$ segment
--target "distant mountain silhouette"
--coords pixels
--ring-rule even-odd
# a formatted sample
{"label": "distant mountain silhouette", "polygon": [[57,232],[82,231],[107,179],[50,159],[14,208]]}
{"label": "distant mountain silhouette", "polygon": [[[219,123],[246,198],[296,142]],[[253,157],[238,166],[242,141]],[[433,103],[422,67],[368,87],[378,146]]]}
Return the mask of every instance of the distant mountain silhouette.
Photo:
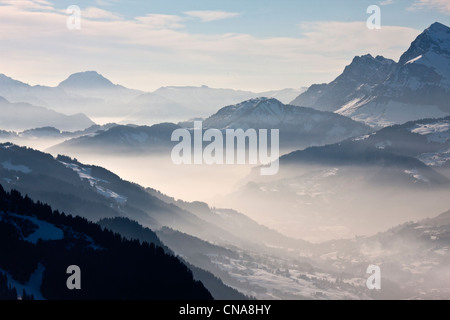
{"label": "distant mountain silhouette", "polygon": [[3,98],[0,98],[0,126],[3,130],[20,131],[33,128],[49,126],[55,127],[60,130],[69,131],[83,130],[95,124],[93,121],[83,114],[67,115],[53,111],[43,107],[39,107],[28,103],[12,103]]}

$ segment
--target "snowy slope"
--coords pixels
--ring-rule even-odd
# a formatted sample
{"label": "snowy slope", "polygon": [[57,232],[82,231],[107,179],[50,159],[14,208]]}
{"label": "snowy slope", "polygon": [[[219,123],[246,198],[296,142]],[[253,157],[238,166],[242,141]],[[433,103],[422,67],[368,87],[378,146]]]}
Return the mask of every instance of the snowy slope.
{"label": "snowy slope", "polygon": [[397,124],[401,124],[409,121],[430,118],[441,118],[449,115],[449,112],[443,111],[439,106],[433,105],[416,105],[408,103],[390,100],[385,102],[371,101],[367,103],[361,102],[357,108],[350,110],[340,109],[335,113],[350,117],[356,121],[362,122],[375,128],[379,128]]}
{"label": "snowy slope", "polygon": [[[418,65],[424,66],[428,69],[432,69],[432,71],[440,77],[434,78],[429,78],[428,81],[437,83],[443,87],[448,87],[450,84],[450,28],[440,23],[434,23],[420,35],[415,40],[407,51],[400,57],[399,64],[400,65],[411,67],[411,66]],[[416,78],[420,79],[421,78],[418,74]]]}
{"label": "snowy slope", "polygon": [[[28,241],[34,244],[36,244],[38,240],[46,241],[53,240],[61,240],[64,236],[63,231],[59,228],[47,222],[38,219],[35,217],[21,215],[10,213],[8,215],[8,221],[10,217],[14,217],[20,220],[26,220],[30,221],[35,228],[31,233],[23,238],[23,240]],[[0,211],[0,221],[5,220],[5,213]]]}
{"label": "snowy slope", "polygon": [[450,163],[450,117],[438,119],[427,119],[409,122],[402,125],[398,125],[387,127],[373,134],[354,139],[354,143],[374,147],[398,154],[414,157],[428,165],[437,168],[445,166],[447,162]]}
{"label": "snowy slope", "polygon": [[100,183],[108,186],[109,182],[105,180],[93,177],[91,173],[92,169],[83,167],[80,165],[72,163],[66,163],[61,161],[65,166],[75,171],[79,176],[81,180],[87,180],[91,186],[95,188],[98,193],[107,198],[112,199],[121,205],[125,205],[127,201],[127,197],[120,195],[104,186],[100,185]]}

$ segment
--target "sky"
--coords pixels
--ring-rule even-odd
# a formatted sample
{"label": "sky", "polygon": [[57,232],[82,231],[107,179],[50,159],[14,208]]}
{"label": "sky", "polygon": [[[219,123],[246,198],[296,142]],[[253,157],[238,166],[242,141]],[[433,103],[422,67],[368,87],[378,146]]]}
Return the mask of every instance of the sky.
{"label": "sky", "polygon": [[[436,21],[450,26],[450,1],[446,0],[342,0],[302,0],[181,0],[149,1],[131,0],[127,1],[111,0],[82,1],[68,0],[0,0],[0,73],[30,84],[55,86],[74,72],[95,70],[113,82],[130,88],[151,91],[163,86],[196,86],[205,85],[217,88],[231,88],[258,92],[286,88],[297,88],[332,81],[351,61],[354,56],[363,54],[382,55],[397,61],[410,44],[423,30]],[[368,29],[366,22],[371,15],[366,9],[372,5],[380,6],[381,29]],[[80,29],[68,28],[73,25],[73,11],[68,13],[67,8],[74,5],[80,8]]]}

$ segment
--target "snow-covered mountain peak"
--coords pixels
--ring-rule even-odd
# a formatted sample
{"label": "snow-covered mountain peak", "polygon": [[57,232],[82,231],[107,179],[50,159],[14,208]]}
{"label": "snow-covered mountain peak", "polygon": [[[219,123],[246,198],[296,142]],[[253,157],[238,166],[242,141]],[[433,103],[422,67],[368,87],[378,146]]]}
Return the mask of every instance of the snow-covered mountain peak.
{"label": "snow-covered mountain peak", "polygon": [[446,117],[450,112],[449,100],[450,90],[450,28],[440,23],[436,22],[417,36],[408,49],[401,57],[398,63],[380,56],[374,58],[370,55],[359,56],[354,58],[351,64],[347,66],[342,74],[329,84],[313,85],[307,91],[296,98],[292,103],[293,105],[311,107],[319,110],[335,112],[365,123],[374,127],[383,127],[394,124],[398,124],[417,119]]}
{"label": "snow-covered mountain peak", "polygon": [[275,116],[278,119],[282,117],[285,112],[285,105],[276,99],[261,97],[251,99],[232,106],[227,106],[219,110],[216,114],[205,120],[206,125],[214,123],[216,124],[219,119],[223,126],[224,122],[235,123],[238,119],[252,117],[256,120],[256,117],[263,119],[265,117],[268,119]]}
{"label": "snow-covered mountain peak", "polygon": [[[399,65],[404,65],[414,59],[420,56],[424,57],[430,54],[433,54],[443,56],[450,57],[450,28],[440,23],[435,22],[428,28],[421,33],[411,44],[408,50],[401,56],[399,61]],[[419,59],[416,61],[424,61],[424,59]]]}
{"label": "snow-covered mountain peak", "polygon": [[343,108],[348,109],[350,103],[352,107],[362,103],[372,91],[374,87],[383,82],[396,68],[396,64],[393,60],[378,56],[374,57],[369,54],[361,56],[356,56],[349,65],[345,67],[344,72],[329,84],[313,85],[305,92],[292,101],[292,105],[311,107],[323,111],[328,111],[335,112]]}
{"label": "snow-covered mountain peak", "polygon": [[[310,145],[324,144],[338,137],[359,135],[361,133],[368,133],[369,128],[345,117],[327,112],[323,112],[307,108],[290,105],[286,105],[276,99],[263,97],[248,100],[235,105],[228,106],[221,109],[219,111],[203,121],[203,128],[228,129],[279,129],[282,140],[282,146],[290,148],[293,146],[297,149],[304,147],[306,139]],[[318,142],[311,143],[313,140]]]}
{"label": "snow-covered mountain peak", "polygon": [[[407,51],[401,57],[398,64],[398,68],[388,81],[390,87],[395,88],[402,88],[416,92],[420,92],[419,97],[426,96],[428,101],[438,100],[443,101],[448,100],[445,93],[449,91],[450,85],[450,28],[446,26],[436,22],[420,34],[411,44]],[[397,89],[393,96],[400,96]],[[435,93],[430,90],[430,86],[434,86]],[[425,101],[420,101],[420,104],[429,104]],[[446,102],[437,104],[446,106]]]}
{"label": "snow-covered mountain peak", "polygon": [[440,41],[443,39],[447,39],[447,41],[450,34],[450,28],[445,25],[438,22],[434,22],[428,29],[425,30],[430,34],[430,36],[438,41]]}
{"label": "snow-covered mountain peak", "polygon": [[258,97],[259,98],[254,98],[243,102],[238,104],[237,107],[240,108],[250,108],[254,109],[268,107],[272,107],[277,106],[275,107],[284,106],[281,102],[274,98]]}

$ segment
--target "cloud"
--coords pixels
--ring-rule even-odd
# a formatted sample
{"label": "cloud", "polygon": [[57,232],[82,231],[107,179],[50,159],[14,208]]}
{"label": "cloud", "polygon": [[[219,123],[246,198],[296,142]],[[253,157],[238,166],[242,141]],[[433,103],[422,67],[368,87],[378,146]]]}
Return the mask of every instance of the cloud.
{"label": "cloud", "polygon": [[185,20],[184,18],[175,15],[157,14],[149,14],[145,16],[135,18],[136,21],[138,21],[148,27],[160,29],[175,29],[184,28],[184,26],[181,22]]}
{"label": "cloud", "polygon": [[381,1],[380,0],[379,5],[383,6],[388,5],[390,5],[396,2],[393,0],[383,0],[385,1]]}
{"label": "cloud", "polygon": [[11,1],[11,5],[3,6],[0,12],[0,35],[2,68],[0,72],[29,83],[54,85],[72,73],[82,70],[95,70],[110,78],[113,82],[144,90],[152,90],[164,85],[197,85],[206,84],[212,87],[228,87],[262,91],[275,88],[294,87],[320,82],[330,81],[339,74],[354,56],[369,53],[397,59],[421,31],[409,28],[383,25],[382,30],[369,30],[364,22],[340,22],[328,21],[303,23],[299,26],[301,37],[258,37],[248,34],[232,33],[212,34],[192,33],[182,26],[188,18],[174,15],[151,14],[129,19],[112,14],[107,11],[90,9],[89,18],[82,9],[82,30],[68,30],[66,26],[67,15],[64,10],[57,10],[47,6],[40,11],[30,7],[31,1],[26,1],[27,7],[15,5],[16,1]]}
{"label": "cloud", "polygon": [[48,1],[42,0],[0,0],[0,5],[11,6],[25,10],[44,10],[53,9],[52,5]]}
{"label": "cloud", "polygon": [[95,4],[101,6],[110,6],[118,3],[121,0],[95,0]]}
{"label": "cloud", "polygon": [[183,13],[191,17],[198,18],[203,22],[208,22],[226,19],[232,18],[241,15],[241,13],[232,12],[218,11],[207,11],[205,10],[201,11],[187,11]]}
{"label": "cloud", "polygon": [[416,0],[411,7],[407,8],[410,10],[417,11],[415,10],[429,9],[433,9],[445,14],[450,14],[450,1],[448,0]]}
{"label": "cloud", "polygon": [[372,30],[368,29],[365,22],[348,22],[326,21],[318,21],[299,24],[304,36],[303,41],[306,45],[306,47],[323,52],[328,52],[343,56],[351,52],[358,54],[369,53],[395,59],[405,50],[410,43],[421,31],[407,27],[393,26],[383,25],[381,29],[377,30]]}
{"label": "cloud", "polygon": [[82,11],[82,16],[83,18],[94,19],[100,19],[115,20],[122,19],[122,17],[118,14],[98,8],[94,7],[89,7],[83,10]]}

